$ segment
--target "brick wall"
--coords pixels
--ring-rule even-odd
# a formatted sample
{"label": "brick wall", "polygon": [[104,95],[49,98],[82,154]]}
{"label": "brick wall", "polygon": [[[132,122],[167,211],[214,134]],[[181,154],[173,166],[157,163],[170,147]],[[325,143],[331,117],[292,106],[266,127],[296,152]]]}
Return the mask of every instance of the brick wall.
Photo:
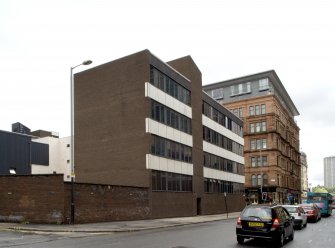
{"label": "brick wall", "polygon": [[[70,223],[71,189],[71,183],[63,183],[63,175],[35,175],[17,176],[0,176],[0,221],[11,222],[50,223]],[[120,220],[125,220],[146,219],[150,218],[150,213],[148,193],[148,188],[125,187],[88,184],[75,184],[75,223],[85,223],[102,222]]]}
{"label": "brick wall", "polygon": [[[238,194],[227,194],[226,200],[223,194],[205,194],[203,200],[202,214],[206,215],[213,214],[218,214],[227,213],[227,208],[229,213],[242,211],[246,204],[243,196]],[[224,201],[227,200],[227,202]]]}
{"label": "brick wall", "polygon": [[[150,195],[148,188],[114,186],[90,184],[77,184],[76,182],[74,199],[75,205],[75,223],[87,223],[158,218],[182,216],[192,216],[196,215],[196,199],[192,193],[172,192],[152,192]],[[19,176],[15,176],[0,176],[0,221],[11,222],[48,223],[70,223],[71,189],[71,183],[63,183],[63,175],[33,175]],[[226,209],[223,195],[211,194],[204,194],[201,206],[201,214],[212,214],[225,213]],[[246,203],[241,195],[229,195],[227,197],[228,212],[234,212],[241,211]],[[149,201],[149,195],[153,198]]]}
{"label": "brick wall", "polygon": [[49,223],[63,223],[64,203],[64,190],[63,175],[40,175],[38,176],[31,175],[27,176],[0,176],[0,221],[15,222]]}
{"label": "brick wall", "polygon": [[196,209],[195,205],[195,201],[192,193],[176,192],[152,192],[152,218],[161,218],[187,216],[191,216],[196,215],[195,209]]}
{"label": "brick wall", "polygon": [[[123,220],[129,220],[148,219],[150,215],[148,192],[147,188],[113,186],[89,184],[75,184],[75,194],[74,198],[75,206],[75,223],[84,223],[103,222]],[[70,223],[70,201],[71,183],[65,183],[65,223]]]}

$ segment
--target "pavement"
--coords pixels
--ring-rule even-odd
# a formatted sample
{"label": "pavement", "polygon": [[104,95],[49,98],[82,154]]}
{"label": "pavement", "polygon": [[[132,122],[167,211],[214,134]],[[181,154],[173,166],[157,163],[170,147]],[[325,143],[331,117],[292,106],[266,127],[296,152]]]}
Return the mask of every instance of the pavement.
{"label": "pavement", "polygon": [[76,224],[72,225],[66,224],[32,224],[14,223],[10,223],[0,222],[0,230],[7,230],[23,232],[40,233],[105,233],[126,232],[130,232],[155,229],[166,228],[189,225],[193,224],[224,220],[227,219],[237,219],[240,213],[236,211],[235,213],[211,215],[206,215],[187,217],[166,218],[146,220],[126,221],[108,222],[84,224]]}

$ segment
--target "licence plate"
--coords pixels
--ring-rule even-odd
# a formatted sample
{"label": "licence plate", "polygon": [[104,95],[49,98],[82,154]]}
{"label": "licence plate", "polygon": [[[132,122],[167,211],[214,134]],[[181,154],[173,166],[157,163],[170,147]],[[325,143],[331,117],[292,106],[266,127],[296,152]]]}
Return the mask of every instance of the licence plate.
{"label": "licence plate", "polygon": [[264,223],[256,222],[248,222],[248,226],[251,227],[264,227]]}

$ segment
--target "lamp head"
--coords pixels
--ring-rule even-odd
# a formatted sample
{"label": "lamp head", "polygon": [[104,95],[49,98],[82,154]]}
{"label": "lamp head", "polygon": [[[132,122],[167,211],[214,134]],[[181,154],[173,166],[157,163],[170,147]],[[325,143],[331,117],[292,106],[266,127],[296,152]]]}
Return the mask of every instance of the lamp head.
{"label": "lamp head", "polygon": [[82,63],[84,65],[88,65],[92,63],[92,61],[91,60],[87,60]]}

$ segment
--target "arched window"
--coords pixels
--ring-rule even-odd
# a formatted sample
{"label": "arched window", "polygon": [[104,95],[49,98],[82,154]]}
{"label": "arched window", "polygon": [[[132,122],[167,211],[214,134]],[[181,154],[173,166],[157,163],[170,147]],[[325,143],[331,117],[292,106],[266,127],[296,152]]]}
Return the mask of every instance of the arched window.
{"label": "arched window", "polygon": [[252,186],[257,186],[257,184],[256,175],[252,175],[251,179],[252,183]]}
{"label": "arched window", "polygon": [[258,174],[257,177],[257,184],[258,186],[262,186],[262,175]]}
{"label": "arched window", "polygon": [[268,182],[268,178],[267,174],[263,174],[263,186],[267,186]]}

